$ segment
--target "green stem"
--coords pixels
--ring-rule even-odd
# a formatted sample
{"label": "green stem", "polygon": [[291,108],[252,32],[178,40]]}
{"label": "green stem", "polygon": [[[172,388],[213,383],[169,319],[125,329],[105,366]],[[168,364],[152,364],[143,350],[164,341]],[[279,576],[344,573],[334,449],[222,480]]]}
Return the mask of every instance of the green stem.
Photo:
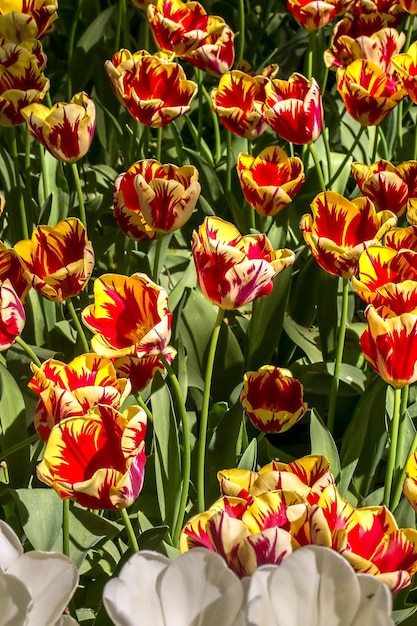
{"label": "green stem", "polygon": [[31,359],[38,367],[41,367],[41,362],[36,354],[32,348],[19,336],[17,336],[15,340],[15,342],[21,346],[26,353]]}
{"label": "green stem", "polygon": [[135,533],[129,516],[125,507],[119,510],[127,533],[128,539],[129,544],[133,553],[139,552],[139,547]]}
{"label": "green stem", "polygon": [[154,264],[152,276],[154,282],[158,284],[159,276],[159,269],[161,257],[161,251],[164,234],[159,232],[156,242],[155,255],[154,260]]}
{"label": "green stem", "polygon": [[389,452],[386,472],[384,492],[384,498],[383,502],[386,507],[390,506],[393,477],[396,460],[397,445],[398,439],[398,433],[400,420],[401,390],[400,388],[394,388],[394,406],[393,415],[390,426]]}
{"label": "green stem", "polygon": [[203,400],[202,405],[198,443],[197,470],[197,494],[198,508],[199,512],[203,512],[205,508],[205,462],[206,444],[211,384],[212,379],[214,362],[218,339],[224,314],[224,311],[219,307],[209,347],[204,384]]}
{"label": "green stem", "polygon": [[50,188],[49,176],[46,165],[45,154],[45,149],[39,142],[39,153],[41,166],[42,178],[42,186],[44,197],[44,201],[46,201],[51,193]]}
{"label": "green stem", "polygon": [[362,125],[352,144],[349,151],[339,167],[333,175],[329,182],[328,187],[330,189],[339,176],[343,171],[352,155],[354,150],[359,143],[362,135],[366,128],[366,127]]}
{"label": "green stem", "polygon": [[[77,25],[81,11],[82,5],[82,0],[78,0],[78,5],[75,14],[73,22],[72,22],[68,39],[68,47],[67,60],[68,66],[71,70],[71,62],[74,48],[76,31]],[[71,100],[72,96],[72,92],[71,71],[67,71],[67,92],[68,100]]]}
{"label": "green stem", "polygon": [[84,199],[78,170],[77,163],[71,163],[71,168],[73,173],[76,190],[79,202],[79,206],[80,218],[86,230],[87,230],[87,224]]}
{"label": "green stem", "polygon": [[377,133],[379,137],[381,145],[382,145],[382,158],[387,160],[388,156],[388,147],[387,145],[385,136],[383,131],[380,125],[378,125],[377,129]]}
{"label": "green stem", "polygon": [[231,180],[232,146],[232,135],[230,131],[226,131],[226,183],[225,187],[226,193],[231,193]]}
{"label": "green stem", "polygon": [[378,127],[374,126],[374,141],[373,146],[371,159],[371,163],[375,163],[378,151],[378,142],[379,136]]}
{"label": "green stem", "polygon": [[326,154],[327,165],[328,175],[328,180],[331,180],[332,176],[332,161],[331,152],[328,133],[329,133],[329,128],[324,127],[323,129],[322,136]]}
{"label": "green stem", "polygon": [[314,40],[315,34],[313,30],[312,32],[309,33],[309,41],[307,50],[306,63],[306,76],[309,80],[312,78],[313,70],[313,62]]}
{"label": "green stem", "polygon": [[[397,111],[397,128],[396,147],[397,151],[402,149],[403,145],[403,139],[402,135],[403,125],[403,110],[404,102],[403,100],[398,104]],[[398,157],[398,152],[397,155]]]}
{"label": "green stem", "polygon": [[11,447],[5,450],[0,452],[0,457],[2,460],[31,444],[39,440],[39,435],[35,434],[23,440]]}
{"label": "green stem", "polygon": [[236,61],[239,62],[244,58],[245,42],[245,13],[244,0],[238,0],[238,41]]}
{"label": "green stem", "polygon": [[195,74],[196,80],[198,87],[198,108],[197,131],[196,149],[199,153],[201,146],[201,141],[203,129],[203,122],[204,116],[203,105],[202,72],[199,68],[195,68]]}
{"label": "green stem", "polygon": [[170,364],[161,352],[158,356],[166,368],[170,384],[171,392],[175,403],[176,411],[180,418],[182,426],[183,447],[182,464],[182,486],[178,510],[176,519],[173,525],[173,531],[172,536],[174,546],[177,546],[180,534],[183,526],[185,513],[188,500],[191,471],[191,452],[190,431],[187,413],[183,396],[178,380]]}
{"label": "green stem", "polygon": [[146,413],[148,422],[153,423],[153,415],[139,393],[135,393],[134,396],[138,404],[145,412]]}
{"label": "green stem", "polygon": [[[406,472],[406,464],[407,458],[404,463],[401,457],[401,452],[404,447],[405,433],[407,421],[406,414],[408,403],[409,385],[405,385],[401,390],[400,420],[397,445],[394,471],[395,475],[393,493],[391,501],[392,511],[398,506],[402,491],[402,488]],[[414,440],[410,450],[414,452],[415,445]],[[417,438],[417,434],[416,432],[414,439],[415,441]]]}
{"label": "green stem", "polygon": [[324,178],[323,172],[321,166],[318,156],[317,152],[313,143],[311,143],[307,145],[309,149],[314,161],[316,170],[319,180],[319,181],[322,191],[326,191],[326,184]]}
{"label": "green stem", "polygon": [[410,45],[411,40],[413,32],[414,22],[415,16],[414,14],[410,14],[408,18],[408,24],[407,29],[406,40],[404,46],[404,50],[407,52]]}
{"label": "green stem", "polygon": [[159,162],[161,162],[162,140],[162,138],[163,128],[161,127],[157,129],[157,137],[156,146],[155,159]]}
{"label": "green stem", "polygon": [[62,500],[63,510],[62,526],[63,548],[63,554],[69,557],[70,555],[70,541],[69,528],[70,506],[70,499],[66,498]]}
{"label": "green stem", "polygon": [[146,159],[148,155],[149,143],[149,127],[147,126],[142,126],[142,130],[141,137],[139,142],[138,151],[138,155],[142,155],[142,158]]}
{"label": "green stem", "polygon": [[20,218],[21,224],[21,231],[24,239],[28,239],[29,235],[26,212],[22,187],[21,180],[19,161],[17,146],[16,128],[13,126],[11,129],[11,153],[14,165],[15,177],[15,181],[19,205]]}
{"label": "green stem", "polygon": [[[406,476],[406,463],[401,468],[401,472],[399,475],[395,485],[394,490],[392,497],[392,511],[395,511],[400,501],[403,488],[403,484]],[[417,432],[416,432],[413,439],[407,458],[409,458],[415,451],[417,447]]]}
{"label": "green stem", "polygon": [[90,353],[90,348],[83,328],[77,315],[71,298],[67,298],[66,301],[67,306],[75,327],[78,335],[80,339],[85,353]]}
{"label": "green stem", "polygon": [[26,125],[25,142],[25,160],[24,164],[25,178],[25,204],[27,208],[30,212],[30,217],[32,217],[31,213],[32,201],[33,194],[32,193],[31,168],[31,148],[30,141],[31,137],[29,131],[29,127],[30,126]]}
{"label": "green stem", "polygon": [[345,338],[347,321],[349,285],[349,280],[345,278],[343,280],[342,305],[340,323],[338,331],[334,369],[330,392],[328,418],[327,424],[329,432],[333,434],[335,418],[336,405],[340,379],[340,371],[342,362]]}
{"label": "green stem", "polygon": [[211,99],[209,94],[206,88],[202,82],[201,87],[202,91],[210,109],[210,113],[212,121],[215,144],[214,155],[214,163],[216,164],[220,161],[221,155],[221,145],[220,130],[219,121],[216,113],[212,110],[211,105]]}

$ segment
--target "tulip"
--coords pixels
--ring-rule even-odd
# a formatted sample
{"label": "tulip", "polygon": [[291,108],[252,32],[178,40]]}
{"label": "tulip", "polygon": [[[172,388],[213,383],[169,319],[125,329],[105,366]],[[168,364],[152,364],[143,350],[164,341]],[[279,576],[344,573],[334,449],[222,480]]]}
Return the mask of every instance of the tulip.
{"label": "tulip", "polygon": [[25,106],[42,101],[49,89],[49,80],[42,75],[37,56],[29,48],[10,42],[6,42],[0,48],[0,126],[14,126],[25,122],[22,112]]}
{"label": "tulip", "polygon": [[266,365],[255,371],[245,373],[243,389],[240,398],[243,409],[254,426],[263,432],[270,433],[284,432],[293,426],[305,413],[307,409],[307,403],[303,402],[303,387],[299,381],[293,377],[291,372],[285,369]]}
{"label": "tulip", "polygon": [[[407,227],[400,227],[392,228],[387,234],[385,240],[385,245],[398,251],[402,249],[407,249],[413,252],[417,252],[417,225],[411,225]],[[409,269],[414,269],[414,265],[411,260],[413,267]]]}
{"label": "tulip", "polygon": [[350,115],[362,125],[367,126],[379,124],[398,104],[406,96],[406,92],[394,76],[382,71],[373,61],[363,60],[356,60],[345,68],[339,68],[336,73],[338,90]]}
{"label": "tulip", "polygon": [[2,0],[0,8],[0,15],[6,15],[12,12],[16,14],[20,13],[35,20],[38,32],[37,37],[40,38],[49,33],[52,29],[52,24],[58,17],[57,11],[58,9],[58,0]]}
{"label": "tulip", "polygon": [[189,62],[193,65],[215,75],[222,74],[233,66],[234,58],[233,33],[221,17],[208,15],[203,7],[199,2],[185,3],[180,0],[157,0],[156,4],[150,4],[148,8],[148,18],[157,45],[163,50],[169,51]]}
{"label": "tulip", "polygon": [[395,69],[400,77],[402,85],[406,92],[415,105],[417,102],[417,42],[413,42],[405,53],[399,54],[393,57],[392,62]]}
{"label": "tulip", "polygon": [[25,297],[30,289],[30,285],[26,279],[23,266],[18,255],[13,248],[8,248],[0,241],[0,280],[4,281],[8,279],[20,300],[24,303]]}
{"label": "tulip", "polygon": [[196,83],[188,80],[181,66],[170,61],[170,57],[161,53],[152,55],[143,50],[133,54],[127,50],[122,50],[113,56],[112,61],[106,61],[105,68],[110,80],[114,93],[122,105],[126,107],[132,117],[143,124],[155,128],[163,127],[181,115],[189,111],[191,101],[196,93],[197,87]]}
{"label": "tulip", "polygon": [[233,70],[224,74],[220,79],[218,87],[212,90],[211,95],[213,109],[225,127],[234,134],[251,139],[258,137],[268,127],[262,117],[262,109],[265,98],[265,86],[270,80],[263,75],[253,76],[238,70]]}
{"label": "tulip", "polygon": [[363,35],[369,36],[384,28],[397,28],[400,24],[404,16],[404,10],[397,0],[354,0],[351,8],[345,15],[336,25],[333,31],[333,39],[334,41],[343,35],[348,35],[355,39]]}
{"label": "tulip", "polygon": [[[140,357],[128,355],[123,357],[115,358],[113,364],[118,376],[124,377],[128,378],[132,389],[132,393],[136,393],[143,390],[152,380],[158,371],[163,375],[165,371],[165,366],[158,356],[154,355]],[[165,359],[171,364],[176,355],[175,349],[168,345],[162,352]]]}
{"label": "tulip", "polygon": [[[173,561],[158,553],[145,550],[133,555],[123,566],[118,576],[107,582],[104,589],[103,598],[105,608],[115,626],[133,626],[137,624],[137,606],[141,607],[141,622],[154,626],[163,626],[171,624],[210,626],[217,621],[224,626],[237,626],[241,624],[240,613],[244,598],[244,592],[241,582],[225,565],[224,560],[218,555],[203,549],[197,549],[182,555]],[[139,579],[141,584],[136,584]]]}
{"label": "tulip", "polygon": [[31,54],[37,68],[41,72],[45,69],[47,62],[47,57],[43,50],[43,46],[38,38],[38,29],[35,20],[22,13],[11,12],[4,15],[0,15],[0,46],[5,52],[8,48],[11,56],[11,62],[16,61],[15,57],[19,58],[21,54],[20,48],[24,49]]}
{"label": "tulip", "polygon": [[309,80],[300,74],[295,73],[290,76],[288,81],[276,79],[271,80],[265,87],[266,95],[263,114],[266,121],[277,134],[288,142],[299,144],[307,144],[315,141],[321,133],[323,121],[323,112],[321,92],[317,82],[314,78]]}
{"label": "tulip", "polygon": [[352,4],[352,0],[322,0],[318,1],[310,0],[287,0],[287,8],[292,14],[302,27],[309,31],[312,31],[323,28],[338,15],[342,15]]}
{"label": "tulip", "polygon": [[198,181],[198,170],[193,166],[189,165],[180,167],[170,164],[164,165],[153,159],[145,159],[134,164],[126,173],[120,174],[115,183],[114,205],[115,209],[115,217],[124,233],[134,239],[144,239],[144,232],[148,238],[154,233],[167,233],[172,232],[182,227],[192,215],[200,193],[201,187]]}
{"label": "tulip", "polygon": [[291,250],[286,249],[274,251],[269,241],[265,235],[252,235],[242,236],[233,224],[216,217],[206,217],[198,232],[193,231],[192,252],[197,272],[198,282],[203,293],[209,300],[223,309],[229,310],[241,307],[263,295],[267,295],[271,292],[273,285],[272,281],[275,276],[286,268],[294,263],[295,255]]}
{"label": "tulip", "polygon": [[386,382],[397,389],[417,381],[417,360],[415,355],[417,350],[417,311],[397,315],[386,307],[375,308],[371,303],[365,310],[367,327],[360,339],[360,345],[366,359],[371,366],[381,377]]}
{"label": "tulip", "polygon": [[257,157],[242,153],[238,155],[236,167],[241,187],[247,201],[260,215],[273,216],[290,204],[295,196],[299,191],[305,179],[304,170],[302,162],[298,157],[289,157],[279,146],[271,146],[261,151]]}
{"label": "tulip", "polygon": [[75,620],[63,621],[62,613],[66,608],[78,585],[79,575],[76,567],[67,556],[58,553],[33,550],[24,554],[22,546],[16,534],[8,524],[0,519],[0,584],[2,603],[1,623],[30,626],[37,626],[41,624],[60,626],[76,624]]}
{"label": "tulip", "polygon": [[398,0],[402,8],[408,13],[412,15],[416,15],[417,13],[417,1],[415,0]]}
{"label": "tulip", "polygon": [[21,333],[24,327],[26,317],[25,311],[17,293],[9,280],[0,281],[0,351],[4,351],[10,347]]}
{"label": "tulip", "polygon": [[35,410],[34,424],[39,437],[46,442],[54,425],[66,418],[85,415],[87,411],[99,404],[110,406],[117,410],[130,393],[130,384],[126,378],[117,378],[115,368],[109,359],[92,354],[83,354],[67,364],[54,359],[48,359],[39,367],[32,363],[31,368],[34,375],[29,382],[29,387],[40,397]]}
{"label": "tulip", "polygon": [[403,492],[409,502],[416,512],[417,510],[417,452],[413,452],[407,461],[406,468],[406,476],[403,485]]}
{"label": "tulip", "polygon": [[87,240],[87,233],[81,221],[76,218],[68,218],[61,221],[55,226],[38,226],[33,232],[31,239],[18,242],[14,247],[23,264],[26,278],[30,284],[46,298],[55,302],[62,302],[67,298],[78,294],[83,290],[89,279],[94,267],[94,254],[91,242]]}
{"label": "tulip", "polygon": [[84,91],[74,95],[69,103],[59,102],[49,108],[41,104],[33,104],[23,109],[22,114],[27,122],[30,134],[34,137],[58,160],[69,163],[74,163],[85,155],[89,149],[93,139],[96,123],[95,105]]}
{"label": "tulip", "polygon": [[381,70],[390,74],[394,73],[395,69],[392,63],[392,57],[399,53],[405,41],[405,35],[392,28],[384,28],[368,36],[364,35],[360,36],[355,39],[347,35],[343,35],[336,38],[333,43],[333,48],[324,52],[325,63],[330,69],[335,70],[339,67],[346,67],[355,60],[364,59],[371,61],[377,65]]}
{"label": "tulip", "polygon": [[110,406],[98,405],[81,416],[68,418],[56,424],[52,429],[47,442],[43,460],[37,466],[37,475],[40,480],[55,490],[62,499],[73,499],[84,507],[96,509],[116,509],[128,507],[135,501],[141,490],[144,478],[145,452],[146,412],[138,406],[131,406],[121,414]]}
{"label": "tulip", "polygon": [[166,291],[151,281],[145,274],[137,273],[130,277],[114,274],[105,274],[95,280],[94,285],[94,303],[86,308],[82,313],[83,322],[94,334],[91,344],[93,350],[98,354],[112,359],[127,356],[145,357],[157,355],[167,348],[171,333],[171,315],[168,311],[168,295]]}
{"label": "tulip", "polygon": [[300,229],[307,244],[316,260],[325,271],[344,278],[350,278],[358,272],[358,261],[362,252],[371,245],[376,245],[390,228],[395,225],[397,219],[394,214],[389,211],[381,211],[377,213],[372,202],[366,198],[359,198],[349,201],[336,192],[328,191],[317,195],[311,205],[313,215],[307,214],[302,217],[300,223]]}

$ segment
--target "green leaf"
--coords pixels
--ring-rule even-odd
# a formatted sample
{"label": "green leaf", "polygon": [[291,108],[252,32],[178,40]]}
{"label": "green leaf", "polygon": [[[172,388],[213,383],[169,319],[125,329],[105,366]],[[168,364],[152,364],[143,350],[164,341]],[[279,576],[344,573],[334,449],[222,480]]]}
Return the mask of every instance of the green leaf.
{"label": "green leaf", "polygon": [[21,523],[27,537],[35,550],[51,551],[61,531],[62,523],[62,501],[53,489],[46,489],[38,488],[36,489],[19,489],[12,492],[17,504]]}
{"label": "green leaf", "polygon": [[[3,451],[19,443],[28,437],[26,424],[25,405],[22,394],[15,380],[2,363],[0,363],[0,421],[1,427],[0,444]],[[13,487],[25,486],[26,473],[26,469],[29,462],[29,446],[26,446],[8,457],[7,462],[10,482]]]}
{"label": "green leaf", "polygon": [[245,469],[252,471],[255,471],[257,466],[257,455],[258,447],[256,438],[254,438],[249,444],[242,456],[238,464],[238,468]]}
{"label": "green leaf", "polygon": [[303,351],[311,363],[322,362],[323,358],[320,348],[320,341],[318,329],[308,327],[308,328],[296,323],[288,314],[284,318],[284,329],[289,338]]}
{"label": "green leaf", "polygon": [[104,31],[105,31],[107,25],[111,19],[116,5],[112,5],[100,13],[96,18],[84,31],[77,43],[77,48],[81,48],[85,52],[89,52],[93,46],[102,40]]}
{"label": "green leaf", "polygon": [[315,409],[312,408],[310,420],[311,453],[325,456],[329,461],[331,471],[335,477],[337,482],[340,474],[340,462],[337,448],[332,436]]}

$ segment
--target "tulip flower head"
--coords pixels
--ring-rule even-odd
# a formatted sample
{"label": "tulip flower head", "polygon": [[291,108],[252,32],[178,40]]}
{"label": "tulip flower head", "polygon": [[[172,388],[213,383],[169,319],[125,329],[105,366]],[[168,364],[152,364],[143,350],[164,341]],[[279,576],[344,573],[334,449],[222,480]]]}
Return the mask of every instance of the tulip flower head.
{"label": "tulip flower head", "polygon": [[74,95],[69,103],[59,102],[49,108],[41,104],[33,104],[22,110],[22,115],[26,119],[30,134],[34,137],[58,160],[69,163],[74,163],[85,155],[89,149],[94,136],[96,121],[95,105],[84,91]]}
{"label": "tulip flower head", "polygon": [[198,282],[203,293],[209,300],[223,309],[229,310],[241,307],[263,295],[268,295],[271,291],[273,286],[272,281],[275,276],[286,268],[294,263],[295,255],[291,250],[285,249],[274,251],[269,241],[265,235],[250,235],[242,236],[233,224],[216,217],[206,217],[198,232],[193,231],[192,252],[197,272]]}
{"label": "tulip flower head", "polygon": [[119,175],[115,182],[114,205],[115,217],[124,233],[134,239],[141,239],[154,237],[154,233],[165,233],[172,232],[182,227],[192,215],[200,193],[201,187],[198,181],[198,170],[193,166],[189,165],[180,167],[170,164],[163,164],[153,159],[145,159],[136,163],[125,173]]}
{"label": "tulip flower head", "polygon": [[68,364],[52,359],[43,362],[40,368],[32,363],[31,368],[34,375],[29,382],[29,387],[40,397],[35,410],[34,424],[39,437],[46,442],[54,425],[67,418],[77,416],[83,416],[90,409],[99,404],[107,405],[119,410],[121,405],[130,392],[131,387],[129,381],[125,378],[118,378],[111,360],[94,354],[85,354],[77,357]]}
{"label": "tulip flower head", "polygon": [[352,0],[322,0],[318,1],[310,0],[287,0],[287,8],[295,18],[306,30],[311,31],[317,30],[324,27],[337,16],[343,15],[352,3]]}
{"label": "tulip flower head", "polygon": [[412,15],[416,15],[417,13],[417,1],[415,0],[398,0],[402,8],[408,13]]}
{"label": "tulip flower head", "polygon": [[257,157],[242,153],[238,155],[236,167],[241,187],[247,201],[260,215],[273,216],[290,204],[295,196],[299,191],[305,179],[304,170],[302,162],[298,157],[288,157],[284,150],[277,146],[271,146],[261,151]]}
{"label": "tulip flower head", "polygon": [[39,226],[33,231],[31,239],[18,242],[14,247],[22,262],[25,276],[31,286],[41,293],[44,297],[55,302],[63,302],[66,298],[76,295],[82,291],[90,278],[94,267],[94,253],[91,242],[87,238],[86,229],[78,218],[68,218],[61,221],[55,226]]}
{"label": "tulip flower head", "polygon": [[299,381],[293,377],[291,372],[286,369],[265,365],[257,371],[246,372],[244,376],[244,383],[240,398],[243,409],[254,426],[263,432],[270,433],[285,432],[295,424],[306,413],[307,405],[303,400],[303,387]]}
{"label": "tulip flower head", "polygon": [[376,245],[390,228],[396,224],[397,218],[391,211],[381,211],[377,213],[373,204],[368,198],[358,198],[350,201],[336,192],[328,191],[317,195],[311,205],[313,215],[307,214],[302,217],[300,223],[300,229],[307,244],[316,260],[326,272],[346,278],[350,278],[357,273],[360,254],[371,245]]}
{"label": "tulip flower head", "polygon": [[56,424],[52,429],[48,439],[43,459],[37,466],[37,475],[40,480],[55,490],[62,499],[71,498],[83,506],[96,509],[115,509],[128,507],[135,501],[142,488],[144,478],[145,454],[146,412],[138,406],[131,406],[122,413],[107,405],[99,404],[81,416],[68,418]]}
{"label": "tulip flower head", "polygon": [[400,24],[405,14],[399,0],[354,0],[353,4],[342,19],[336,25],[333,30],[333,42],[343,35],[348,35],[355,39],[363,35],[370,36],[383,28],[397,28]]}
{"label": "tulip flower head", "polygon": [[288,81],[277,79],[270,80],[265,87],[266,95],[263,112],[264,119],[277,134],[288,142],[299,144],[308,144],[315,141],[321,133],[323,121],[323,111],[321,91],[317,82],[314,78],[309,80],[300,74],[294,73],[289,77]]}
{"label": "tulip flower head", "polygon": [[220,79],[218,87],[212,90],[211,96],[213,109],[225,127],[234,134],[251,139],[255,139],[268,127],[262,116],[262,109],[265,98],[265,85],[269,82],[268,78],[262,75],[253,76],[238,70],[233,70],[224,74]]}
{"label": "tulip flower head", "polygon": [[394,73],[395,69],[392,62],[392,58],[400,52],[405,42],[405,33],[399,33],[395,28],[384,28],[368,36],[364,35],[360,36],[355,39],[347,35],[343,35],[338,37],[334,40],[332,49],[326,50],[324,56],[326,65],[331,69],[335,70],[339,67],[346,67],[356,60],[361,59],[365,59],[373,62],[383,71],[390,74]]}
{"label": "tulip flower head", "polygon": [[180,65],[171,61],[172,56],[163,53],[151,54],[143,50],[133,54],[124,49],[112,56],[112,61],[106,61],[105,68],[114,92],[120,103],[126,107],[132,117],[143,124],[155,128],[163,127],[181,115],[189,111],[191,107],[190,103],[197,91],[197,84],[187,79],[184,71]]}
{"label": "tulip flower head", "polygon": [[0,7],[0,15],[6,15],[13,12],[17,14],[20,13],[28,17],[33,18],[36,23],[38,32],[36,37],[40,38],[49,33],[53,27],[53,23],[58,17],[57,11],[58,9],[58,0],[2,0]]}
{"label": "tulip flower head", "polygon": [[8,279],[20,300],[24,303],[25,302],[25,298],[30,288],[30,285],[26,279],[24,269],[19,256],[13,248],[8,248],[0,241],[0,281],[4,281]]}
{"label": "tulip flower head", "polygon": [[337,81],[337,88],[350,115],[362,125],[367,126],[379,124],[406,96],[406,92],[396,77],[385,72],[372,61],[357,59],[345,68],[338,68],[336,75]]}
{"label": "tulip flower head", "polygon": [[417,511],[417,452],[415,452],[407,459],[406,470],[406,477],[403,484],[403,492],[409,502],[415,511]]}
{"label": "tulip flower head", "polygon": [[79,578],[77,568],[68,557],[58,553],[34,550],[24,553],[20,540],[9,525],[0,519],[0,587],[2,591],[2,623],[33,626],[43,624],[59,626],[76,626],[77,622],[68,616],[63,619],[62,615],[77,587]]}
{"label": "tulip flower head", "polygon": [[417,102],[417,42],[413,42],[406,52],[397,55],[393,57],[392,62],[395,69],[400,77],[402,85],[415,105]]}
{"label": "tulip flower head", "polygon": [[24,327],[26,318],[24,308],[18,296],[9,279],[0,281],[0,351],[4,351],[10,347],[21,333]]}

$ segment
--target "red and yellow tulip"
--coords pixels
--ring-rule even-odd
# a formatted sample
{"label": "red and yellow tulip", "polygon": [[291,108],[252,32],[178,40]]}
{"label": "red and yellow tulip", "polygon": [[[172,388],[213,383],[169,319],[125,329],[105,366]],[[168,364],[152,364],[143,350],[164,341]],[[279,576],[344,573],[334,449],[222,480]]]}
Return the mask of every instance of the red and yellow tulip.
{"label": "red and yellow tulip", "polygon": [[62,420],[70,417],[83,416],[98,404],[105,405],[118,409],[132,389],[129,382],[126,378],[117,378],[116,371],[110,359],[104,358],[91,353],[78,356],[68,364],[52,359],[46,361],[39,367],[32,363],[31,367],[33,376],[28,385],[39,397],[38,403],[35,411],[34,424],[39,437],[46,442],[53,427]]}
{"label": "red and yellow tulip", "polygon": [[289,142],[297,144],[307,144],[315,141],[321,133],[323,121],[323,111],[321,91],[317,82],[314,78],[309,80],[299,73],[293,73],[288,80],[273,79],[266,84],[266,96],[263,113],[265,120],[278,135]]}
{"label": "red and yellow tulip", "polygon": [[409,502],[417,513],[417,450],[411,454],[407,461],[406,468],[406,475],[403,486],[403,492]]}
{"label": "red and yellow tulip", "polygon": [[150,25],[157,45],[163,50],[171,52],[197,67],[215,75],[222,74],[230,69],[234,61],[234,34],[229,27],[221,17],[208,15],[203,6],[198,2],[185,3],[180,0],[157,0],[156,4],[150,4],[147,11]]}
{"label": "red and yellow tulip", "polygon": [[293,426],[305,413],[308,405],[303,400],[303,387],[298,379],[294,378],[289,370],[277,367],[266,365],[255,371],[246,372],[244,376],[244,384],[240,397],[240,401],[246,414],[254,426],[263,432],[270,433],[284,432]]}
{"label": "red and yellow tulip", "polygon": [[0,7],[0,15],[6,15],[13,12],[23,14],[34,19],[36,23],[38,32],[36,36],[40,38],[47,34],[51,31],[53,23],[57,18],[58,0],[2,0]]}
{"label": "red and yellow tulip", "polygon": [[300,227],[304,238],[311,252],[320,266],[328,272],[346,278],[350,278],[358,272],[358,261],[362,252],[371,245],[376,245],[390,228],[396,224],[397,218],[391,211],[376,212],[374,205],[368,198],[357,198],[352,201],[348,200],[336,192],[328,191],[317,195],[311,205],[312,215],[306,214],[301,218]]}
{"label": "red and yellow tulip", "polygon": [[311,31],[323,28],[337,16],[344,14],[352,3],[352,0],[321,0],[317,1],[309,0],[287,0],[287,8],[295,18],[306,30]]}
{"label": "red and yellow tulip", "polygon": [[251,76],[241,70],[232,70],[221,77],[217,88],[213,89],[211,93],[212,107],[223,124],[227,129],[237,135],[251,139],[255,139],[268,127],[262,116],[262,110],[265,99],[265,85],[269,82],[268,78],[262,75]]}
{"label": "red and yellow tulip", "polygon": [[398,0],[402,8],[408,13],[412,15],[417,15],[417,0]]}
{"label": "red and yellow tulip", "polygon": [[326,50],[324,57],[326,65],[331,69],[335,70],[339,67],[346,67],[355,60],[362,59],[366,59],[376,64],[381,70],[390,74],[394,73],[394,67],[392,63],[392,57],[399,53],[405,41],[405,33],[399,33],[395,28],[384,28],[368,36],[364,35],[360,36],[355,39],[347,35],[342,35],[334,40],[332,49]]}
{"label": "red and yellow tulip", "polygon": [[82,314],[83,322],[94,334],[91,344],[93,350],[98,354],[112,359],[128,356],[146,357],[159,354],[167,348],[171,333],[171,315],[168,311],[168,295],[166,291],[151,281],[145,274],[137,273],[129,277],[117,274],[105,274],[95,280],[94,285],[94,303],[86,308]]}
{"label": "red and yellow tulip", "polygon": [[394,56],[392,62],[401,80],[403,87],[415,105],[417,102],[417,42],[415,41],[410,46],[407,51],[407,52]]}
{"label": "red and yellow tulip", "polygon": [[[157,372],[165,373],[165,366],[161,360],[157,355],[153,355],[140,357],[129,355],[113,359],[113,364],[116,370],[117,375],[128,378],[132,389],[132,393],[136,393],[143,390],[151,381]],[[175,349],[168,345],[162,352],[166,360],[171,364],[176,355]]]}
{"label": "red and yellow tulip", "polygon": [[236,166],[241,187],[247,201],[260,215],[273,216],[290,204],[295,196],[299,191],[305,179],[303,164],[299,157],[288,157],[284,150],[277,146],[270,146],[261,151],[256,158],[244,153],[238,154]]}
{"label": "red and yellow tulip", "polygon": [[398,0],[354,0],[350,9],[342,19],[336,25],[333,31],[333,41],[337,40],[341,35],[348,35],[355,39],[363,35],[370,36],[380,30],[387,27],[396,28],[400,25],[405,13]]}
{"label": "red and yellow tulip", "polygon": [[0,241],[0,281],[9,280],[20,300],[24,303],[26,295],[30,289],[30,285],[26,279],[23,266],[20,260],[19,256],[13,248],[8,248]]}
{"label": "red and yellow tulip", "polygon": [[91,243],[87,238],[86,229],[78,218],[68,218],[61,221],[55,226],[39,226],[33,231],[31,239],[18,242],[14,247],[23,264],[25,276],[30,285],[42,294],[45,298],[57,302],[63,302],[66,298],[76,295],[82,291],[90,278],[94,267],[94,251]]}
{"label": "red and yellow tulip", "polygon": [[198,181],[198,171],[194,166],[188,165],[180,167],[170,164],[163,164],[153,159],[145,159],[134,164],[126,173],[120,174],[115,183],[114,204],[116,219],[124,233],[134,239],[143,239],[145,233],[147,238],[153,237],[155,233],[165,233],[172,232],[182,227],[192,215],[200,193],[201,187]]}
{"label": "red and yellow tulip", "polygon": [[0,352],[8,349],[15,342],[16,337],[20,335],[24,327],[26,318],[24,308],[18,296],[9,279],[0,281]]}
{"label": "red and yellow tulip", "polygon": [[274,251],[269,241],[265,235],[250,235],[242,236],[234,225],[217,217],[206,217],[198,232],[193,231],[192,252],[197,272],[198,282],[203,293],[209,300],[223,309],[234,309],[245,305],[259,297],[270,293],[273,286],[272,280],[279,273],[294,263],[295,255],[291,250],[285,249]]}
{"label": "red and yellow tulip", "polygon": [[152,55],[144,50],[133,53],[124,49],[114,55],[111,61],[106,61],[105,66],[113,90],[120,103],[126,107],[132,117],[143,124],[155,128],[163,127],[181,115],[189,111],[191,101],[196,93],[197,87],[196,83],[187,79],[184,71],[180,65],[171,61],[172,56],[161,53]]}
{"label": "red and yellow tulip", "polygon": [[367,60],[359,59],[352,62],[346,69],[338,67],[337,74],[337,88],[350,115],[361,124],[366,126],[379,124],[399,103],[406,96],[406,92],[395,76],[383,71],[374,62]]}
{"label": "red and yellow tulip", "polygon": [[135,501],[142,488],[144,477],[145,453],[146,413],[139,406],[131,406],[121,414],[110,406],[98,405],[81,416],[71,417],[60,422],[53,427],[48,439],[43,459],[37,467],[37,475],[40,480],[54,489],[62,499],[72,499],[85,507],[96,509],[116,509],[128,507]]}
{"label": "red and yellow tulip", "polygon": [[27,122],[30,134],[38,140],[56,159],[69,163],[74,163],[85,155],[89,149],[94,136],[96,121],[95,104],[84,91],[74,95],[69,103],[59,102],[49,108],[41,104],[33,104],[24,108],[21,113]]}

